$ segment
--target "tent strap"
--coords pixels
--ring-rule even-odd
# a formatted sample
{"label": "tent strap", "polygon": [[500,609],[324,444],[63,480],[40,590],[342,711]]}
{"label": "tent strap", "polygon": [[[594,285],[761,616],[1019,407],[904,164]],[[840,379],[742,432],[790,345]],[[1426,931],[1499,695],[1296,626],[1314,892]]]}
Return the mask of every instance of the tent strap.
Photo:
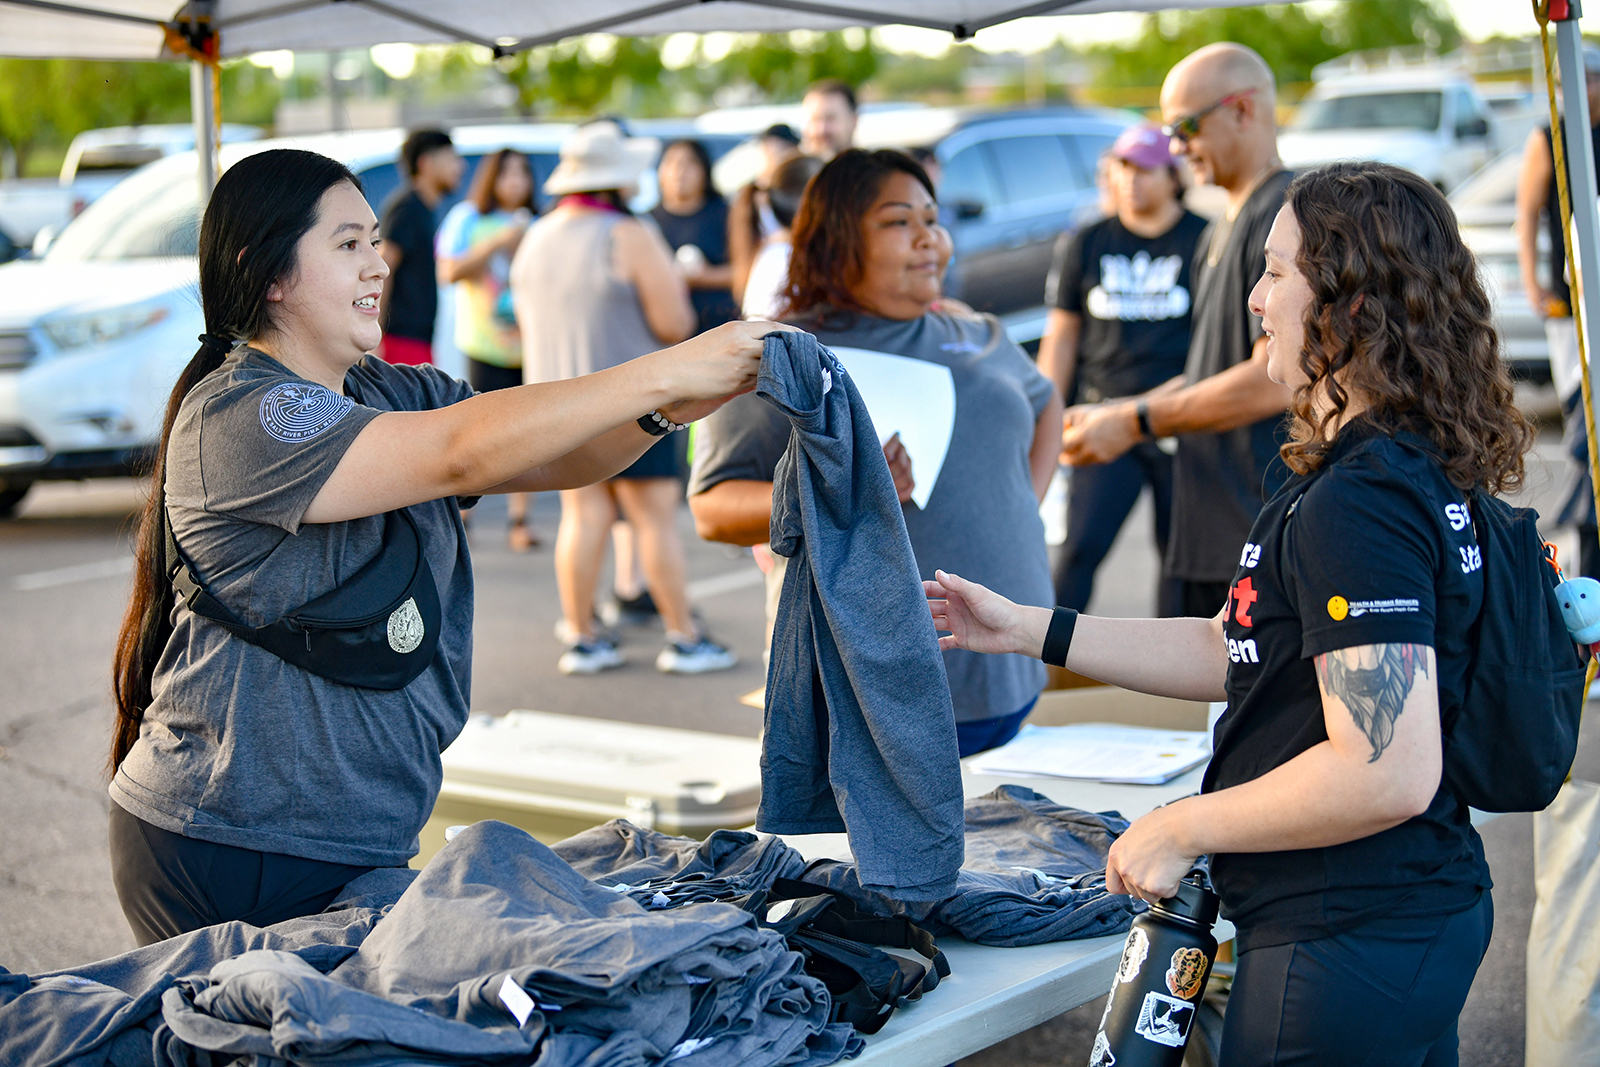
{"label": "tent strap", "polygon": [[[1555,66],[1549,33],[1552,0],[1532,0],[1534,16],[1539,26],[1551,123],[1552,162],[1557,188],[1562,233],[1573,242],[1571,195],[1566,165],[1564,139],[1555,96]],[[1596,427],[1590,369],[1585,333],[1587,310],[1577,248],[1573,248],[1565,257],[1572,270],[1574,294],[1570,308],[1574,321],[1579,357],[1581,390],[1586,432],[1589,473],[1596,506],[1600,510],[1600,450],[1595,449]],[[1586,677],[1585,692],[1595,679],[1600,656],[1591,655]],[[1563,9],[1567,6],[1563,0],[1557,0]],[[1571,72],[1562,71],[1563,76],[1569,76]]]}

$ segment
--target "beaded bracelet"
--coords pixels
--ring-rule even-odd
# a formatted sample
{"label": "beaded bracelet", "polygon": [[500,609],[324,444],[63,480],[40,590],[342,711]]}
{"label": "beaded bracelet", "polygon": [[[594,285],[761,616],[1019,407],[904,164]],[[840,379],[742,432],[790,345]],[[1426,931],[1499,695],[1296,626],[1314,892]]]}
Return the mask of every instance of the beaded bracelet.
{"label": "beaded bracelet", "polygon": [[653,436],[662,437],[672,432],[687,429],[687,424],[680,424],[673,422],[667,418],[658,410],[654,410],[649,413],[638,418],[637,423],[644,431]]}

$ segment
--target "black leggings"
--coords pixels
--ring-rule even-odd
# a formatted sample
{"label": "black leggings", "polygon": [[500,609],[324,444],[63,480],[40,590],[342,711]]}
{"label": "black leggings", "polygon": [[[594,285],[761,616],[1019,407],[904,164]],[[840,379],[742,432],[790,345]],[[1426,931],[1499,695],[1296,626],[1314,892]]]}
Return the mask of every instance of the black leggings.
{"label": "black leggings", "polygon": [[347,883],[375,868],[331,863],[194,840],[148,824],[113,803],[110,808],[110,852],[114,884],[124,915],[141,947],[209,925],[236,920],[260,927],[323,910]]}
{"label": "black leggings", "polygon": [[1371,921],[1353,931],[1319,939],[1252,949],[1241,954],[1225,1017],[1220,1062],[1225,1067],[1454,1067],[1458,1062],[1457,1020],[1490,939],[1494,919],[1490,892],[1484,891],[1475,905],[1453,915],[1410,919],[1388,918]]}

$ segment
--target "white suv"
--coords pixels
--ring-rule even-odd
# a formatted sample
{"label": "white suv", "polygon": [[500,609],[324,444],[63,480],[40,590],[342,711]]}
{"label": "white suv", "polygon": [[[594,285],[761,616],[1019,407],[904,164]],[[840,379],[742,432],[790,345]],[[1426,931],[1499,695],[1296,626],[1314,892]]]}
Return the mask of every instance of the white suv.
{"label": "white suv", "polygon": [[1285,164],[1296,169],[1343,159],[1377,160],[1413,170],[1448,193],[1498,154],[1495,125],[1488,107],[1470,79],[1462,74],[1425,69],[1414,71],[1384,71],[1331,78],[1317,82],[1279,137],[1279,153]]}
{"label": "white suv", "polygon": [[[72,221],[39,260],[19,260],[0,266],[0,518],[11,514],[35,481],[124,476],[146,464],[159,433],[165,402],[177,375],[193,356],[204,325],[199,302],[197,252],[199,218],[195,154],[187,151],[153,162],[123,180]],[[395,185],[394,164],[405,133],[389,129],[222,146],[222,166],[269,147],[302,147],[339,159],[359,175],[370,175],[368,194],[378,200]],[[515,147],[532,155],[542,181],[571,125],[472,126],[451,132],[459,151],[470,161],[504,147]]]}

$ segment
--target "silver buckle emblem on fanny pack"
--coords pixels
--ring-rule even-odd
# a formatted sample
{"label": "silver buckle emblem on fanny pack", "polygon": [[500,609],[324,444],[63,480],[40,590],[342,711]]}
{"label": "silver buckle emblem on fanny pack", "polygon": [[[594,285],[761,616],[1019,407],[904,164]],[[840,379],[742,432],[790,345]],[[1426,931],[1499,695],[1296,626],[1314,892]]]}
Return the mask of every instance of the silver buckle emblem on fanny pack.
{"label": "silver buckle emblem on fanny pack", "polygon": [[410,653],[420,646],[424,638],[425,630],[423,619],[413,598],[408,598],[390,614],[387,624],[387,640],[391,648],[398,653]]}

